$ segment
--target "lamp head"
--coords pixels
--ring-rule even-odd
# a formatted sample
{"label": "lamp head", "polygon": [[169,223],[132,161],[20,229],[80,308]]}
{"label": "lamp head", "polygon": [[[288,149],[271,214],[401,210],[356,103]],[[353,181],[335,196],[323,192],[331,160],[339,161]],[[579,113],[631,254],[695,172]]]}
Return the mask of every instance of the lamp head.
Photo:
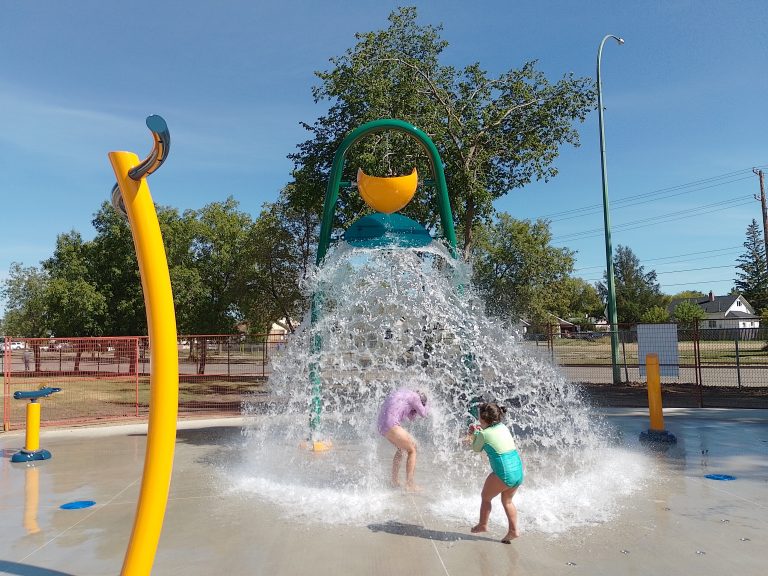
{"label": "lamp head", "polygon": [[621,45],[625,43],[624,39],[619,37],[616,37],[616,39],[619,45]]}

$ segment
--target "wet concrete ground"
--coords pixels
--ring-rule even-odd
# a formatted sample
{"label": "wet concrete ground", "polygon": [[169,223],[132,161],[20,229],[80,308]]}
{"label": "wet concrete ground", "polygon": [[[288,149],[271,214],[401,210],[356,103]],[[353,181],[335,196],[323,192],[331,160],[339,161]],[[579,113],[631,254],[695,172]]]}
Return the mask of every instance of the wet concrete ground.
{"label": "wet concrete ground", "polygon": [[[179,431],[169,503],[153,573],[157,575],[369,575],[406,574],[433,575],[718,575],[758,576],[768,572],[768,411],[720,409],[665,409],[665,425],[680,441],[668,451],[651,456],[660,470],[660,480],[635,493],[616,518],[604,523],[580,527],[556,536],[529,532],[508,546],[497,542],[504,530],[482,535],[469,534],[469,526],[449,525],[428,514],[429,493],[396,496],[409,500],[401,515],[362,525],[319,526],[310,522],[286,521],[278,507],[259,499],[215,490],[224,448],[240,442],[240,419],[183,422]],[[41,444],[55,456],[33,468],[10,463],[10,455],[24,444],[23,432],[0,434],[3,455],[0,472],[0,573],[34,576],[119,574],[133,521],[143,465],[145,427],[132,425],[96,428],[42,431]],[[638,433],[648,426],[647,412],[641,409],[603,409],[608,419],[622,432],[624,443],[636,447]],[[96,506],[79,510],[60,510],[62,503],[94,499]],[[732,475],[733,481],[709,480],[707,474]]]}

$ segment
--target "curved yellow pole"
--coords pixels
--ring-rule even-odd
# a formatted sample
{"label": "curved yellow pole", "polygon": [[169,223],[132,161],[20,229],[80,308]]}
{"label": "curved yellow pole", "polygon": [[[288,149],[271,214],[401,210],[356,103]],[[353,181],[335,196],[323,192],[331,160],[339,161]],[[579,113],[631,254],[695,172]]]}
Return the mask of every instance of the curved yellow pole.
{"label": "curved yellow pole", "polygon": [[175,314],[168,266],[157,216],[145,177],[136,182],[128,176],[128,171],[139,164],[139,157],[130,152],[112,152],[108,155],[114,170],[130,223],[139,266],[146,310],[151,354],[150,400],[147,444],[142,482],[133,529],[121,572],[123,576],[144,576],[150,574],[160,537],[169,492],[176,436],[176,422],[178,410],[178,356]]}

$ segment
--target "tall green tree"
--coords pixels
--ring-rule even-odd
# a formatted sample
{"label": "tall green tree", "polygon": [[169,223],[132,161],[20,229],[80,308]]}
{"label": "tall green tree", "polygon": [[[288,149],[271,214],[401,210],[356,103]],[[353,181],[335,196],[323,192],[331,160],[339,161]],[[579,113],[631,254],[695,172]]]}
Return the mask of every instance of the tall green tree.
{"label": "tall green tree", "polygon": [[567,299],[567,308],[561,316],[567,319],[574,318],[601,318],[604,314],[604,307],[596,288],[591,284],[580,278],[575,278],[571,277],[564,280],[564,289]]}
{"label": "tall green tree", "polygon": [[[108,308],[108,314],[103,327],[105,334],[117,336],[134,336],[147,334],[146,316],[137,259],[130,228],[127,220],[116,212],[106,200],[101,205],[91,221],[96,233],[94,239],[88,243],[86,251],[87,271],[89,278],[106,300]],[[162,215],[162,209],[158,207],[158,216]]]}
{"label": "tall green tree", "polygon": [[284,319],[289,330],[293,331],[308,307],[307,297],[302,288],[302,284],[314,263],[319,229],[319,217],[311,210],[293,206],[282,195],[278,202],[265,205],[250,231],[250,238],[244,257],[250,266],[241,268],[241,292],[243,308],[252,331],[267,332],[273,322]]}
{"label": "tall green tree", "polygon": [[[332,69],[316,73],[321,83],[312,90],[316,102],[329,101],[329,111],[312,124],[303,124],[313,137],[299,145],[298,152],[290,156],[297,168],[290,201],[320,210],[333,156],[344,137],[359,124],[381,118],[397,118],[408,121],[425,131],[434,140],[445,166],[452,208],[466,255],[470,253],[476,226],[492,217],[494,200],[536,179],[549,179],[558,173],[553,164],[562,145],[580,143],[574,124],[583,120],[594,104],[594,84],[590,78],[574,78],[570,73],[552,84],[532,61],[493,77],[476,62],[459,69],[439,62],[448,43],[441,38],[442,26],[418,25],[416,7],[403,7],[390,13],[388,29],[355,34],[356,44],[343,55],[331,59]],[[377,175],[408,173],[415,164],[425,177],[429,177],[428,162],[417,143],[401,134],[384,132],[357,145],[347,154],[348,178],[353,180],[358,167]],[[436,226],[438,217],[434,195],[422,191],[403,212],[429,226]],[[340,195],[337,225],[344,227],[366,209],[355,192]]]}
{"label": "tall green tree", "polygon": [[54,256],[42,263],[49,276],[49,281],[46,295],[47,315],[47,327],[56,336],[101,336],[107,334],[104,330],[108,315],[106,298],[91,280],[94,275],[89,271],[88,260],[88,248],[78,232],[72,232],[58,235]]}
{"label": "tall green tree", "polygon": [[8,276],[0,289],[0,293],[5,300],[5,314],[3,322],[3,329],[6,336],[41,338],[50,336],[47,320],[48,314],[47,297],[49,278],[46,272],[36,267],[23,267],[19,262],[13,262],[10,267]]}
{"label": "tall green tree", "polygon": [[239,305],[238,280],[240,268],[248,265],[243,256],[247,254],[250,240],[249,231],[253,224],[251,217],[238,209],[238,203],[231,197],[223,202],[214,202],[197,211],[188,211],[185,216],[193,227],[190,248],[190,263],[199,276],[194,300],[188,301],[190,318],[194,318],[193,332],[200,334],[230,334],[234,332],[236,324],[245,319]]}
{"label": "tall green tree", "polygon": [[768,307],[768,265],[766,261],[766,253],[763,236],[756,220],[753,219],[746,231],[746,239],[743,245],[746,251],[736,260],[738,261],[734,290],[744,296],[758,314]]}
{"label": "tall green tree", "polygon": [[[614,255],[614,269],[617,317],[619,323],[636,323],[641,321],[644,313],[655,306],[663,306],[666,300],[660,290],[655,271],[646,272],[636,256],[629,247],[619,245]],[[603,302],[607,302],[607,283],[599,282],[597,287]]]}
{"label": "tall green tree", "polygon": [[546,320],[548,314],[565,314],[570,304],[567,286],[574,262],[574,253],[566,248],[551,247],[551,234],[548,223],[542,220],[534,222],[515,219],[505,213],[500,213],[496,222],[481,229],[473,255],[473,279],[485,301],[487,311],[493,315],[514,319],[527,318],[537,322]]}

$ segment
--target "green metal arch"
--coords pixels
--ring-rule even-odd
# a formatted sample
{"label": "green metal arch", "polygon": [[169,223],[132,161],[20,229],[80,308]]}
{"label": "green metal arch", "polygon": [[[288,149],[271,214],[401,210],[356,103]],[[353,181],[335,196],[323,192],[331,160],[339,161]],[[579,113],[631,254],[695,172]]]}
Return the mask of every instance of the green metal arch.
{"label": "green metal arch", "polygon": [[457,256],[455,231],[442,162],[436,146],[426,133],[409,123],[396,119],[379,119],[362,125],[350,132],[344,139],[335,154],[324,202],[323,214],[316,261],[318,265],[323,261],[329,247],[334,215],[341,183],[344,162],[347,152],[356,141],[366,135],[390,129],[406,133],[418,140],[429,157],[437,193],[441,222],[444,236],[448,242],[453,256]]}

